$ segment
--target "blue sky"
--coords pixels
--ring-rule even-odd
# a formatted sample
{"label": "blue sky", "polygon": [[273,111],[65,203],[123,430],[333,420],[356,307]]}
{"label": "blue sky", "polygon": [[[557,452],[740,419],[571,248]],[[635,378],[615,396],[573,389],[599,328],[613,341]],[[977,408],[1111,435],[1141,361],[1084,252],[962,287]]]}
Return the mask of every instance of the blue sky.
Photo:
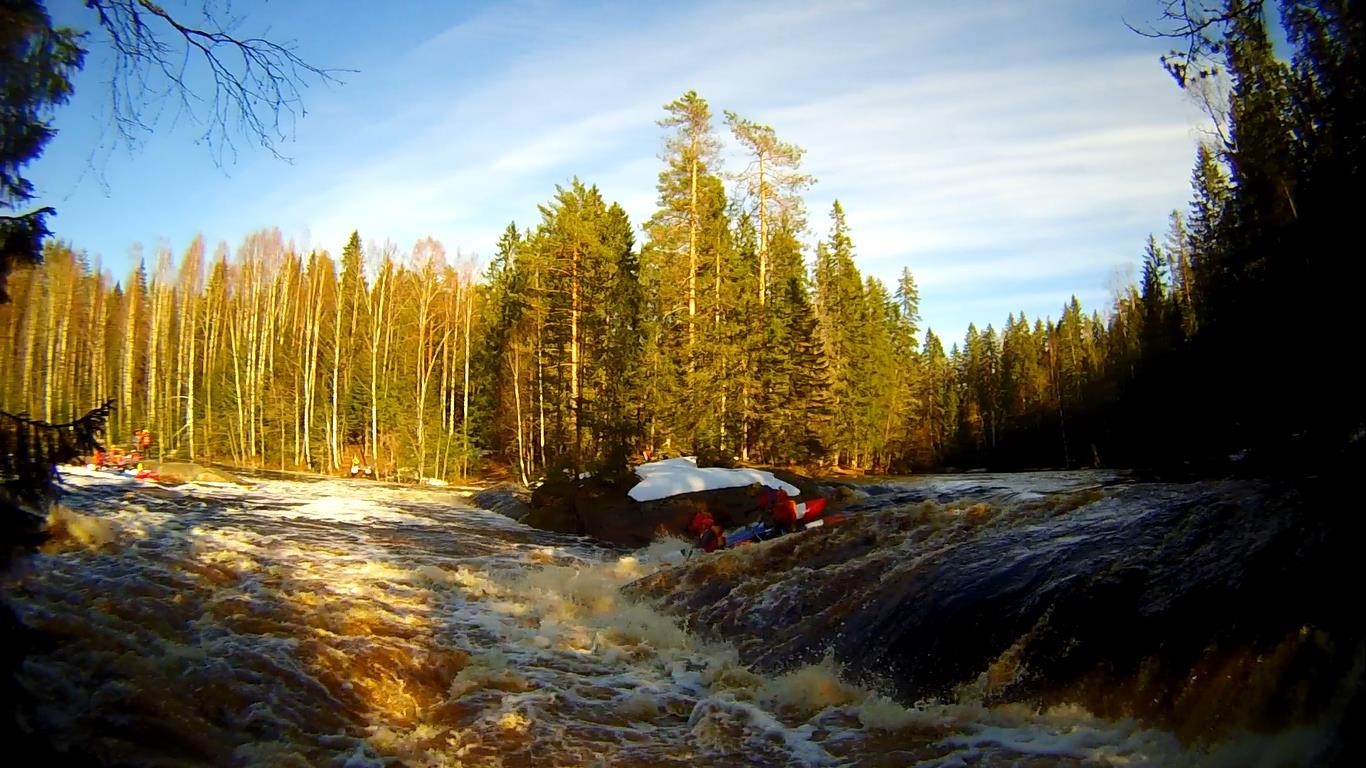
{"label": "blue sky", "polygon": [[[807,149],[804,168],[819,180],[806,197],[811,241],[826,236],[832,199],[845,206],[861,269],[890,283],[908,266],[920,282],[923,319],[950,343],[961,338],[969,322],[1001,324],[1009,312],[1055,316],[1074,292],[1090,308],[1105,308],[1118,281],[1132,277],[1148,232],[1165,233],[1168,211],[1185,208],[1200,114],[1158,65],[1165,46],[1126,30],[1123,19],[1141,23],[1156,16],[1156,2],[865,2],[501,3],[392,2],[384,6],[352,1],[238,2],[242,31],[295,40],[310,63],[350,69],[340,85],[312,86],[303,94],[308,112],[281,147],[290,163],[247,147],[220,168],[187,116],[168,106],[156,132],[131,149],[118,143],[108,127],[108,72],[97,48],[77,82],[77,96],[57,117],[58,136],[30,171],[44,202],[59,209],[53,228],[120,278],[129,271],[135,242],[150,256],[161,246],[179,254],[196,233],[234,248],[249,231],[276,225],[300,247],[339,251],[350,231],[406,249],[426,235],[440,239],[449,251],[486,258],[508,220],[530,225],[556,185],[578,176],[624,206],[638,227],[654,210],[664,104],[691,88],[710,101],[722,137],[724,109],[773,126],[781,138]],[[58,20],[86,27],[92,22],[76,3],[57,3]]]}

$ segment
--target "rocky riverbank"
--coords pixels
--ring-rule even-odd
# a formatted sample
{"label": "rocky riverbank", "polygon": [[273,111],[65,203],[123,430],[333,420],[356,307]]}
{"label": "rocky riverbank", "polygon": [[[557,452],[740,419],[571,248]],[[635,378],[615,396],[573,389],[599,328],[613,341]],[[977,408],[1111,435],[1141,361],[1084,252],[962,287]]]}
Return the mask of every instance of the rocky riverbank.
{"label": "rocky riverbank", "polygon": [[[621,477],[550,478],[530,494],[526,511],[519,519],[531,526],[551,531],[586,535],[604,541],[631,547],[643,546],[662,534],[686,535],[688,524],[698,512],[706,512],[729,529],[756,521],[759,517],[758,484],[685,493],[648,501],[634,501],[628,494],[640,479],[632,474]],[[855,493],[847,486],[780,470],[768,470],[778,479],[800,489],[799,502],[824,496],[836,505],[852,497]]]}

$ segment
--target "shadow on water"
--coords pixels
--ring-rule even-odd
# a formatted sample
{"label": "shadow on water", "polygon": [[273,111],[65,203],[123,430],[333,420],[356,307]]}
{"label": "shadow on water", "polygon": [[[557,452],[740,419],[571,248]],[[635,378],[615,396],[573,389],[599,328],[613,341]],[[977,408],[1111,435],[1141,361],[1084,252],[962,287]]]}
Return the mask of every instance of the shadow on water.
{"label": "shadow on water", "polygon": [[1322,761],[1338,764],[1361,749],[1352,723],[1360,711],[1365,648],[1361,613],[1342,591],[1356,582],[1355,543],[1334,487],[1246,482],[1207,482],[1179,485],[1131,483],[1119,476],[1088,485],[1083,476],[1052,486],[1035,474],[1015,481],[974,477],[885,484],[849,510],[859,515],[851,523],[742,549],[646,578],[631,588],[692,619],[693,627],[737,642],[744,658],[767,670],[785,669],[832,653],[851,673],[875,682],[906,703],[928,699],[1026,703],[1038,707],[1075,703],[1106,718],[1129,718],[1171,729],[1189,743],[1212,743],[1242,729],[1264,732],[1339,722]]}

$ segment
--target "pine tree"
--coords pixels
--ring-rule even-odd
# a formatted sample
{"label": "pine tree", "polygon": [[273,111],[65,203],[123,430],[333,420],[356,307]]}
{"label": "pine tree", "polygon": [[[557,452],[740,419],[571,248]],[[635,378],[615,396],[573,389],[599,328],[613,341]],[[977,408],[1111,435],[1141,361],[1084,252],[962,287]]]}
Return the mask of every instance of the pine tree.
{"label": "pine tree", "polygon": [[1193,290],[1192,237],[1187,227],[1185,220],[1179,211],[1173,210],[1170,215],[1168,233],[1163,245],[1163,250],[1167,257],[1166,268],[1171,279],[1172,301],[1178,315],[1183,332],[1187,336],[1193,332]]}
{"label": "pine tree", "polygon": [[693,402],[699,417],[693,428],[722,456],[733,457],[740,433],[737,405],[740,398],[736,374],[742,367],[745,315],[749,304],[744,277],[746,270],[740,258],[733,235],[728,201],[721,180],[712,175],[706,179],[702,197],[703,226],[701,232],[702,248],[713,256],[707,270],[708,321],[703,335],[707,342],[701,350],[697,372],[692,378]]}
{"label": "pine tree", "polygon": [[758,415],[755,441],[761,455],[773,462],[821,462],[830,451],[830,443],[840,425],[832,423],[833,407],[831,379],[824,349],[817,331],[817,317],[811,297],[801,246],[792,228],[780,227],[774,231],[771,243],[771,274],[775,289],[771,300],[760,313],[765,322],[764,347],[759,353],[759,380]]}
{"label": "pine tree", "polygon": [[949,454],[951,437],[959,420],[959,399],[950,358],[945,352],[941,342],[932,330],[927,330],[923,346],[925,361],[925,385],[927,406],[924,412],[923,429],[928,450],[922,460],[926,466],[937,466]]}
{"label": "pine tree", "polygon": [[666,137],[663,158],[667,167],[658,175],[659,209],[645,226],[648,240],[642,252],[642,279],[649,288],[652,321],[644,327],[651,341],[651,359],[647,366],[654,411],[652,435],[692,446],[704,441],[715,451],[724,431],[722,379],[724,341],[721,323],[726,303],[721,277],[733,260],[724,190],[718,177],[720,144],[712,130],[710,110],[705,100],[692,91],[664,107],[669,114],[658,124],[678,130]]}
{"label": "pine tree", "polygon": [[1224,235],[1224,225],[1230,192],[1226,173],[1209,145],[1203,142],[1198,145],[1196,164],[1192,176],[1194,195],[1191,203],[1190,236],[1192,254],[1193,300],[1195,315],[1194,323],[1197,328],[1211,323],[1219,315],[1221,303],[1231,281],[1229,265],[1225,263],[1221,245]]}
{"label": "pine tree", "polygon": [[909,268],[903,268],[898,280],[894,300],[888,303],[886,315],[891,346],[890,377],[886,431],[884,439],[887,444],[886,470],[897,466],[914,465],[922,461],[927,449],[920,441],[917,425],[920,415],[928,406],[923,360],[918,341],[920,329],[919,290]]}
{"label": "pine tree", "polygon": [[31,204],[34,196],[33,184],[24,175],[24,168],[39,156],[56,132],[51,123],[52,110],[66,103],[72,94],[72,78],[83,65],[85,52],[79,44],[81,35],[71,28],[54,28],[44,5],[36,0],[16,0],[0,8],[0,98],[3,104],[3,139],[0,143],[0,212],[0,268],[0,303],[10,300],[5,290],[6,279],[17,264],[36,263],[41,259],[43,239],[49,235],[46,218],[56,212],[48,207],[10,214]]}
{"label": "pine tree", "polygon": [[814,182],[814,178],[799,171],[801,159],[805,151],[797,146],[779,141],[773,128],[740,117],[734,112],[726,111],[726,121],[736,139],[753,159],[751,167],[741,175],[752,201],[754,216],[758,223],[757,256],[758,266],[757,297],[760,308],[765,305],[769,285],[771,228],[775,226],[798,232],[805,228],[804,211],[800,193]]}
{"label": "pine tree", "polygon": [[660,127],[678,129],[666,138],[663,158],[667,166],[660,174],[658,185],[660,208],[646,227],[652,251],[660,258],[679,261],[685,275],[679,286],[687,287],[682,298],[687,302],[686,368],[694,370],[699,319],[699,268],[709,254],[703,252],[703,197],[708,177],[718,171],[720,142],[713,133],[709,105],[694,91],[689,91],[664,107],[668,115],[659,121]]}
{"label": "pine tree", "polygon": [[641,336],[636,307],[640,306],[639,269],[628,221],[619,205],[607,206],[596,187],[588,187],[576,179],[567,187],[558,187],[554,201],[541,207],[542,220],[522,253],[518,269],[525,269],[533,275],[528,285],[529,302],[545,320],[536,330],[538,366],[538,399],[550,413],[540,418],[544,429],[549,418],[551,462],[564,461],[577,468],[600,460],[615,461],[623,446],[632,443],[640,420],[633,414],[640,409],[618,386],[626,386],[621,377],[635,374]]}
{"label": "pine tree", "polygon": [[1141,309],[1142,347],[1144,356],[1160,356],[1167,353],[1170,339],[1168,320],[1170,316],[1168,292],[1169,288],[1168,265],[1165,257],[1155,238],[1150,235],[1146,247],[1142,264]]}
{"label": "pine tree", "polygon": [[596,375],[597,389],[594,425],[600,469],[614,475],[626,475],[629,457],[642,434],[644,401],[638,385],[642,377],[642,331],[640,319],[642,296],[639,274],[639,259],[635,250],[631,224],[623,209],[615,203],[608,208],[600,226],[602,255],[596,280],[605,287],[602,302],[594,304],[596,329],[601,336]]}
{"label": "pine tree", "polygon": [[525,437],[525,417],[533,411],[528,402],[525,415],[522,410],[524,385],[530,392],[529,369],[521,364],[520,349],[514,350],[513,345],[521,343],[515,332],[523,316],[525,305],[525,274],[520,268],[518,252],[525,242],[515,223],[508,223],[485,273],[487,296],[479,325],[482,342],[476,357],[475,412],[482,414],[476,433],[479,440],[503,455],[515,450],[516,463],[523,473],[529,473],[531,467],[530,440]]}
{"label": "pine tree", "polygon": [[815,269],[817,301],[821,322],[821,335],[831,370],[834,421],[840,427],[831,446],[838,461],[857,465],[861,447],[867,436],[867,399],[860,390],[862,381],[869,372],[870,333],[876,336],[884,323],[881,307],[870,307],[865,299],[863,281],[854,261],[853,245],[842,208],[836,200],[831,209],[831,229],[829,239],[818,246]]}
{"label": "pine tree", "polygon": [[859,370],[855,395],[858,423],[857,466],[883,468],[890,463],[890,453],[894,444],[893,428],[897,418],[899,391],[902,385],[895,349],[900,309],[892,300],[884,284],[876,278],[867,277],[861,296],[866,325],[862,340],[865,352],[854,369]]}

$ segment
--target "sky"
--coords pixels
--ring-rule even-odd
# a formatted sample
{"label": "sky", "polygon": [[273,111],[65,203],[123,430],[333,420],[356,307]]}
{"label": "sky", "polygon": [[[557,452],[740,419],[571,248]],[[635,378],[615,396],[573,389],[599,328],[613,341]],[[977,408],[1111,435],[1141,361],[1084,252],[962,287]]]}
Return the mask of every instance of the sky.
{"label": "sky", "polygon": [[[157,128],[131,146],[117,139],[109,117],[109,58],[96,33],[72,102],[55,114],[59,134],[29,171],[43,203],[58,209],[52,230],[121,279],[142,253],[151,265],[158,247],[181,253],[197,233],[234,249],[252,231],[276,226],[301,249],[339,251],[353,229],[368,242],[392,241],[403,251],[428,235],[483,264],[509,221],[532,226],[556,187],[577,176],[623,206],[638,229],[655,210],[665,104],[692,88],[710,102],[730,171],[744,167],[720,115],[727,109],[773,127],[781,139],[806,149],[803,168],[818,180],[806,196],[809,243],[828,236],[831,203],[842,202],[860,269],[890,285],[908,267],[920,286],[922,320],[949,344],[962,339],[969,323],[1002,325],[1008,313],[1056,317],[1074,293],[1088,309],[1106,310],[1117,286],[1134,278],[1148,233],[1165,234],[1170,210],[1185,209],[1201,114],[1159,65],[1167,46],[1130,31],[1155,19],[1158,0],[1052,0],[1046,3],[865,0],[763,2],[394,2],[377,16],[374,3],[353,0],[235,1],[238,31],[295,41],[304,60],[339,71],[336,84],[315,84],[302,92],[306,111],[279,146],[285,160],[243,142],[219,163],[191,113],[170,102],[154,113]],[[78,3],[51,3],[56,21],[88,29],[95,21]],[[192,16],[195,10],[173,0],[167,9]]]}

